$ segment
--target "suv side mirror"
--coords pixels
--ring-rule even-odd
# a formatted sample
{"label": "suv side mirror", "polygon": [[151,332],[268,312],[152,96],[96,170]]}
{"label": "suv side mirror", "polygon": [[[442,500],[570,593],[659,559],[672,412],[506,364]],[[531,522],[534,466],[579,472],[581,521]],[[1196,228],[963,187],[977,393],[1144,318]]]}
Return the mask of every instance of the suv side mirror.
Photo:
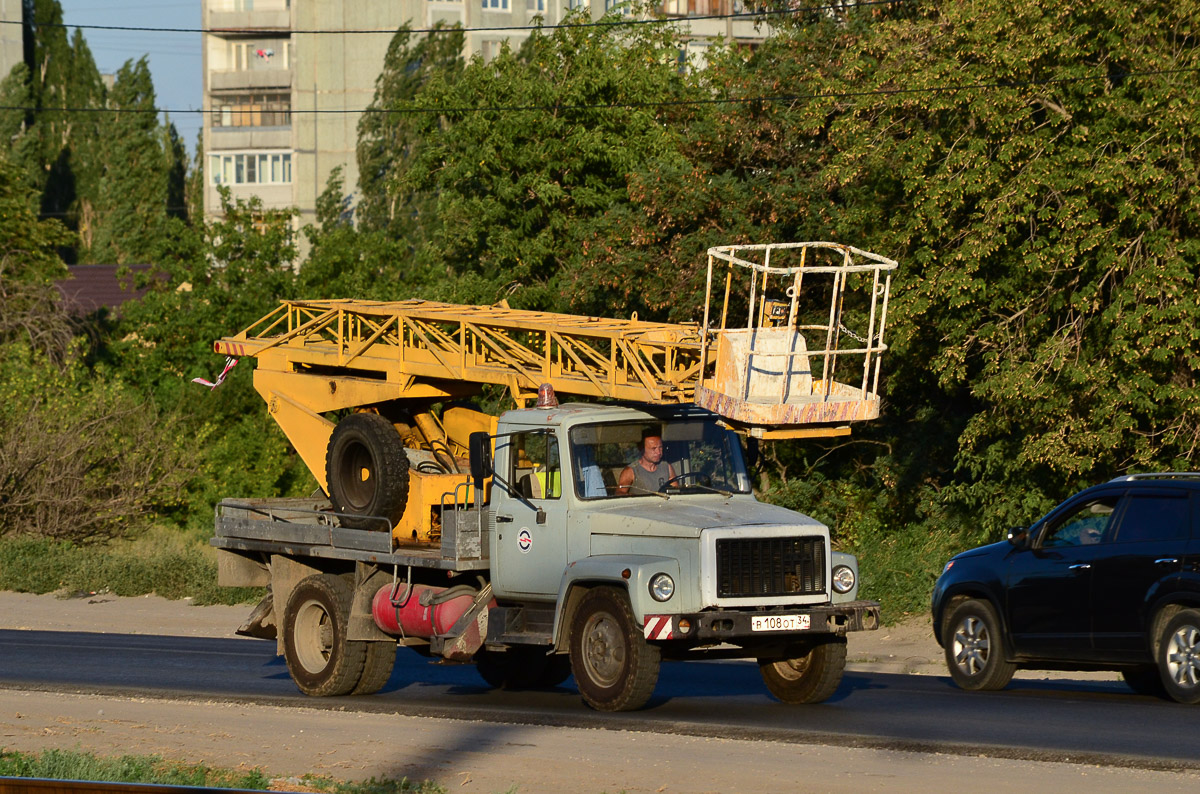
{"label": "suv side mirror", "polygon": [[483,481],[493,473],[493,464],[491,456],[491,438],[487,432],[478,431],[469,434],[469,455],[470,471],[474,487],[478,492],[482,492]]}
{"label": "suv side mirror", "polygon": [[1030,540],[1029,532],[1027,527],[1014,527],[1008,531],[1007,538],[1010,544],[1019,549],[1023,549],[1028,548]]}

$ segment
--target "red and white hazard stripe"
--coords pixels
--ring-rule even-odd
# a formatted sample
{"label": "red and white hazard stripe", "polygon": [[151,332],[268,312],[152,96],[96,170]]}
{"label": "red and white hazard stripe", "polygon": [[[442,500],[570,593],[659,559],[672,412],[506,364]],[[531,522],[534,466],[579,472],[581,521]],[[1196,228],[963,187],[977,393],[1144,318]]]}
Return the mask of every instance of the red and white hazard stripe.
{"label": "red and white hazard stripe", "polygon": [[644,623],[644,635],[646,640],[668,640],[673,638],[672,629],[672,617],[668,615],[646,615]]}

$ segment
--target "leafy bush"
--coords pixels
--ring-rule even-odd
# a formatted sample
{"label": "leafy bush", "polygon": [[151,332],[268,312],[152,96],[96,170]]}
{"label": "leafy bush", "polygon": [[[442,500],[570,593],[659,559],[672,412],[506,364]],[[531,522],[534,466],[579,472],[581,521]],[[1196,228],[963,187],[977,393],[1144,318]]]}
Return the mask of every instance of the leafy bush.
{"label": "leafy bush", "polygon": [[0,371],[0,536],[25,535],[89,542],[127,536],[143,527],[150,515],[177,506],[179,490],[190,469],[181,451],[175,421],[117,382],[96,380],[73,358],[59,367],[23,344],[14,342],[0,347],[5,366]]}

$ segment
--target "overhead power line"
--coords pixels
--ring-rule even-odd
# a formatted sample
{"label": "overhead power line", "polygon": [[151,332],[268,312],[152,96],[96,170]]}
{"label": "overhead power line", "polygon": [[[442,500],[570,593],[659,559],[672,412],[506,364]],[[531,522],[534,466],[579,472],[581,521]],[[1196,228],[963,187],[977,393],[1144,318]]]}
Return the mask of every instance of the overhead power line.
{"label": "overhead power line", "polygon": [[[1181,67],[1170,69],[1138,70],[1067,78],[1021,81],[1000,81],[907,88],[887,88],[855,91],[739,97],[619,102],[588,104],[499,105],[483,106],[288,110],[290,115],[339,115],[371,113],[405,115],[428,114],[452,114],[494,112],[511,112],[628,109],[661,107],[706,106],[712,105],[797,102],[808,100],[944,93],[958,91],[1007,90],[1143,77],[1200,72],[1200,67]],[[37,108],[22,106],[0,106],[0,111],[85,113],[153,113],[180,114],[213,112],[202,109],[122,108]]]}
{"label": "overhead power line", "polygon": [[[817,11],[846,10],[844,2],[826,5],[753,12],[644,19],[633,19],[571,23],[460,28],[456,26],[415,29],[408,30],[413,34],[437,34],[455,32],[490,32],[552,30],[562,28],[607,28],[659,24],[674,24],[706,20],[768,20],[772,17],[781,17]],[[324,35],[397,34],[398,28],[333,29],[257,28],[203,28],[151,27],[105,25],[85,25],[62,23],[35,23],[34,27],[64,28],[107,31],[130,31],[154,33],[174,33],[227,35],[263,35],[283,33],[291,34]],[[893,5],[911,0],[866,0],[854,4],[853,8]],[[22,21],[0,20],[0,24],[23,25]]]}

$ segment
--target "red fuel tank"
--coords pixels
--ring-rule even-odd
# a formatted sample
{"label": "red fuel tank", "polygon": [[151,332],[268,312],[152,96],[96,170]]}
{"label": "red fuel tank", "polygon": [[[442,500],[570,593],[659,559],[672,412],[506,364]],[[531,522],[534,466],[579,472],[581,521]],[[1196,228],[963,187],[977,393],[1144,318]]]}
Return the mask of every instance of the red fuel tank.
{"label": "red fuel tank", "polygon": [[372,612],[375,623],[383,631],[390,634],[428,638],[437,635],[444,635],[471,606],[474,596],[466,593],[441,601],[439,596],[448,589],[418,584],[410,586],[402,585],[396,592],[396,603],[392,602],[393,590],[392,584],[382,587],[373,598]]}

